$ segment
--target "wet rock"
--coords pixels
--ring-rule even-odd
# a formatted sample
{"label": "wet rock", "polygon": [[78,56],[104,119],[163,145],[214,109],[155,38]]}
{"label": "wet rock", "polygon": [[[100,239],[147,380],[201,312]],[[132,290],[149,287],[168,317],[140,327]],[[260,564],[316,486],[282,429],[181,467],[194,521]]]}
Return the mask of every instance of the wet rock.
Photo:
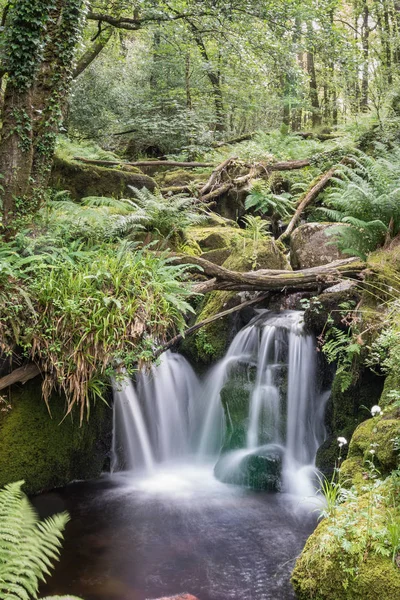
{"label": "wet rock", "polygon": [[261,454],[251,454],[243,457],[241,461],[235,464],[235,468],[229,468],[230,455],[223,455],[217,463],[214,469],[214,473],[217,478],[224,483],[228,483],[242,486],[257,490],[274,491],[281,491],[282,453],[278,450],[267,450]]}
{"label": "wet rock", "polygon": [[349,255],[342,254],[335,244],[332,244],[333,239],[326,234],[336,226],[328,223],[307,223],[298,227],[291,236],[290,250],[292,267],[295,269],[303,269],[323,265],[339,259],[349,258]]}

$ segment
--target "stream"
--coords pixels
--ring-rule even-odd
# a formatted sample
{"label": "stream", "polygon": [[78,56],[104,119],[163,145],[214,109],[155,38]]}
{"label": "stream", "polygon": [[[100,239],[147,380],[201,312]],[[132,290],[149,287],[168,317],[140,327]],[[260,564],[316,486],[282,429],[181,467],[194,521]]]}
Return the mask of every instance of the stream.
{"label": "stream", "polygon": [[[315,340],[305,333],[301,311],[276,312],[260,311],[250,324],[238,333],[224,358],[201,381],[183,356],[166,351],[158,365],[138,375],[135,384],[128,379],[114,383],[114,410],[112,473],[97,481],[72,483],[65,488],[38,496],[33,502],[42,517],[67,509],[71,516],[60,561],[41,594],[74,594],[88,600],[147,600],[186,592],[204,600],[289,600],[295,598],[290,582],[290,575],[297,557],[316,524],[318,500],[315,496],[315,452],[325,438],[324,411],[330,391],[319,389]],[[239,438],[231,417],[238,380],[248,396],[244,405],[248,415],[239,424]],[[253,459],[268,472],[261,477],[263,490],[255,490]],[[220,399],[227,396],[228,402],[225,412]]]}

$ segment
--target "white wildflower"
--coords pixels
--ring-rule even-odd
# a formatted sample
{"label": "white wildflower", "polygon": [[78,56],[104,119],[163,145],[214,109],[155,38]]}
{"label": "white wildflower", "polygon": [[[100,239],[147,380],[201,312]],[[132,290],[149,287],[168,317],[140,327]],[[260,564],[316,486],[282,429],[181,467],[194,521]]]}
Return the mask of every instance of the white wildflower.
{"label": "white wildflower", "polygon": [[338,437],[337,440],[339,444],[339,448],[341,448],[345,445],[347,445],[347,441],[346,438],[342,437]]}
{"label": "white wildflower", "polygon": [[376,405],[371,408],[371,415],[374,417],[380,415],[382,413],[382,409],[377,405]]}

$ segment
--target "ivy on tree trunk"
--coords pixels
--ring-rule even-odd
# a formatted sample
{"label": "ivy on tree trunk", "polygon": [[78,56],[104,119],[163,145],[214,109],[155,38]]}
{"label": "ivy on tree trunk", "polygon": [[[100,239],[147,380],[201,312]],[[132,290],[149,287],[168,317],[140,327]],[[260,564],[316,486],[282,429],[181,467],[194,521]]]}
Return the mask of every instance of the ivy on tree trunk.
{"label": "ivy on tree trunk", "polygon": [[11,5],[6,19],[4,71],[8,75],[2,112],[2,129],[0,143],[0,171],[2,178],[3,227],[10,232],[14,231],[31,217],[40,205],[50,172],[57,132],[60,126],[67,93],[73,70],[75,52],[82,30],[85,4],[84,0],[21,0]]}

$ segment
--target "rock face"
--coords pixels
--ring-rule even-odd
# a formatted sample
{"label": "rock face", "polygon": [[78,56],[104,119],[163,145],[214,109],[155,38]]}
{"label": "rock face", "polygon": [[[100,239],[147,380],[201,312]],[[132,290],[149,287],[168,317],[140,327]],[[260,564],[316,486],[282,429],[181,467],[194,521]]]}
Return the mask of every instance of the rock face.
{"label": "rock face", "polygon": [[142,173],[137,169],[123,170],[83,164],[75,161],[67,161],[56,157],[54,163],[52,171],[50,184],[55,188],[61,190],[67,190],[70,192],[72,199],[77,200],[91,196],[99,196],[123,198],[124,197],[132,197],[133,195],[129,185],[140,189],[144,187],[152,191],[156,188],[156,182],[150,177]]}
{"label": "rock face", "polygon": [[300,226],[292,233],[290,246],[291,262],[293,269],[300,269],[309,268],[326,264],[339,259],[349,258],[349,255],[343,255],[339,250],[336,245],[332,244],[332,238],[326,235],[335,226],[328,223],[307,223]]}
{"label": "rock face", "polygon": [[63,399],[57,396],[52,396],[49,403],[51,412],[51,418],[41,395],[41,382],[38,378],[26,384],[21,388],[14,385],[9,403],[0,405],[0,487],[12,481],[25,480],[24,490],[28,493],[36,493],[64,485],[75,479],[87,479],[97,477],[101,474],[111,443],[112,412],[104,403],[98,402],[92,406],[89,423],[85,422],[79,427],[79,415],[75,413],[64,419],[65,407]]}

